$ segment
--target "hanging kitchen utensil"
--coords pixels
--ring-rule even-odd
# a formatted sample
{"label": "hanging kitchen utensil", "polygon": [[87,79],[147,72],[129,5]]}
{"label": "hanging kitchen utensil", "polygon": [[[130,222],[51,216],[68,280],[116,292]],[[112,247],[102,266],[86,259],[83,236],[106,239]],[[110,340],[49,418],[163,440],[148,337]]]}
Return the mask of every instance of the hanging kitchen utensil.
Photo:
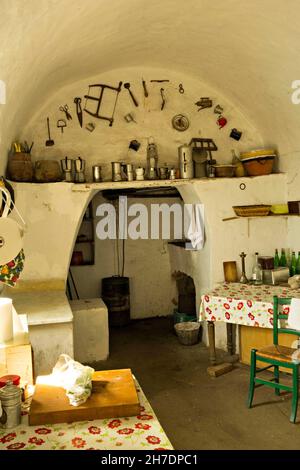
{"label": "hanging kitchen utensil", "polygon": [[128,91],[135,106],[138,107],[139,105],[137,100],[130,89],[130,83],[124,83],[124,89],[125,87]]}
{"label": "hanging kitchen utensil", "polygon": [[51,139],[50,130],[50,126],[49,117],[47,117],[47,121],[48,135],[48,139],[45,144],[47,147],[52,146],[55,144],[54,140]]}
{"label": "hanging kitchen utensil", "polygon": [[181,114],[174,116],[172,120],[172,127],[178,131],[184,131],[188,129],[190,124],[189,120],[186,115]]}
{"label": "hanging kitchen utensil", "polygon": [[81,128],[82,128],[83,122],[83,115],[82,111],[81,102],[82,101],[80,97],[76,97],[74,98],[74,102],[76,105],[76,111],[79,123]]}
{"label": "hanging kitchen utensil", "polygon": [[166,102],[164,94],[164,88],[161,88],[160,91],[161,96],[162,100],[161,106],[161,110],[163,110]]}
{"label": "hanging kitchen utensil", "polygon": [[221,115],[223,111],[223,109],[220,105],[216,105],[216,107],[214,109],[214,113],[219,114]]}
{"label": "hanging kitchen utensil", "polygon": [[[119,94],[122,86],[122,82],[119,82],[119,87],[113,87],[109,85],[101,84],[89,85],[89,94],[91,89],[99,89],[99,96],[92,96],[88,94],[84,96],[85,100],[85,106],[84,111],[96,118],[109,121],[109,126],[112,127],[114,120],[114,115],[116,107]],[[111,117],[103,116],[100,114],[100,110],[103,97],[105,90],[111,90],[116,92],[116,97]],[[86,108],[87,104],[89,100],[97,103],[96,111],[92,111]]]}
{"label": "hanging kitchen utensil", "polygon": [[61,119],[57,121],[57,127],[61,129],[61,133],[65,132],[64,131],[64,128],[67,127],[67,124],[65,119]]}
{"label": "hanging kitchen utensil", "polygon": [[142,79],[142,83],[144,92],[144,97],[148,97],[149,96],[146,84],[147,83],[143,80],[145,79]]}
{"label": "hanging kitchen utensil", "polygon": [[89,132],[93,132],[94,131],[96,126],[95,125],[93,122],[88,123],[85,127]]}
{"label": "hanging kitchen utensil", "polygon": [[212,100],[208,97],[201,97],[200,100],[195,103],[195,105],[199,107],[198,111],[202,110],[203,109],[212,107]]}
{"label": "hanging kitchen utensil", "polygon": [[184,89],[182,83],[179,84],[179,89],[178,90],[180,94],[183,94],[184,93]]}
{"label": "hanging kitchen utensil", "polygon": [[125,115],[124,118],[127,123],[133,122],[137,123],[134,118],[133,114],[131,113],[129,113]]}
{"label": "hanging kitchen utensil", "polygon": [[235,128],[234,127],[231,131],[230,136],[232,138],[235,140],[239,141],[242,135],[242,132],[238,130]]}
{"label": "hanging kitchen utensil", "polygon": [[61,106],[60,105],[59,110],[65,113],[65,116],[67,120],[72,120],[72,117],[70,113],[69,114],[69,109],[67,104],[63,105],[65,106]]}
{"label": "hanging kitchen utensil", "polygon": [[219,129],[222,129],[227,123],[227,119],[223,116],[221,114],[217,120],[217,124],[219,125]]}

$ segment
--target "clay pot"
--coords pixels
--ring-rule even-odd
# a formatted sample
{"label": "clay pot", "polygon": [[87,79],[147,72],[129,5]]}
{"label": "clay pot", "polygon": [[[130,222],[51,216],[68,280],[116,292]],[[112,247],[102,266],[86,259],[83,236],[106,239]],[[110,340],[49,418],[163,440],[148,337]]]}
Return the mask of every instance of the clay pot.
{"label": "clay pot", "polygon": [[62,174],[59,162],[55,160],[38,160],[35,165],[35,180],[38,182],[44,183],[51,182],[57,182],[62,180]]}
{"label": "clay pot", "polygon": [[9,157],[8,162],[7,170],[8,176],[12,181],[21,182],[31,182],[33,179],[33,167],[31,159],[31,155],[28,153],[19,152],[14,154]]}

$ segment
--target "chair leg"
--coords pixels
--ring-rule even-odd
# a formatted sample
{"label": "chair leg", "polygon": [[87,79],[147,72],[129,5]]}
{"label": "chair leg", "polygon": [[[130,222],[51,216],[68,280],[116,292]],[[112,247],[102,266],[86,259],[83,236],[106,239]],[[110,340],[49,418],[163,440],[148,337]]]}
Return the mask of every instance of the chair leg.
{"label": "chair leg", "polygon": [[254,395],[255,385],[255,381],[254,381],[256,373],[256,349],[252,349],[251,352],[251,356],[250,375],[250,380],[248,398],[248,408],[251,408]]}
{"label": "chair leg", "polygon": [[[275,383],[279,383],[279,366],[276,366],[275,364],[274,369],[274,373]],[[275,388],[275,395],[280,395],[280,390],[279,388]]]}
{"label": "chair leg", "polygon": [[292,403],[292,410],[290,420],[293,423],[295,423],[297,414],[298,400],[298,369],[299,369],[298,365],[295,365],[293,369],[293,384]]}

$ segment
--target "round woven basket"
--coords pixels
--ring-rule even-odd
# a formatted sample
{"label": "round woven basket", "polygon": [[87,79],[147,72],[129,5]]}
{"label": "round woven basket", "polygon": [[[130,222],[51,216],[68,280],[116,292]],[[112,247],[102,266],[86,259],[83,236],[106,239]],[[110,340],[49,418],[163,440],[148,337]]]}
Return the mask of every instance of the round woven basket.
{"label": "round woven basket", "polygon": [[199,335],[200,323],[196,322],[184,322],[182,323],[178,323],[174,326],[179,342],[184,345],[193,345],[197,343],[199,338]]}

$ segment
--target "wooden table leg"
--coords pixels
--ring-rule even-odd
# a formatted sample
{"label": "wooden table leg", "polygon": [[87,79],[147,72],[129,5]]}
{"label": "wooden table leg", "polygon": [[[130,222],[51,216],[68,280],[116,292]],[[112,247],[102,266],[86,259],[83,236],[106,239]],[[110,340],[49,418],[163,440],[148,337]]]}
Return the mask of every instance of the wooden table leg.
{"label": "wooden table leg", "polygon": [[226,323],[227,335],[227,350],[230,355],[233,355],[234,353],[233,335],[233,324],[231,323]]}
{"label": "wooden table leg", "polygon": [[214,322],[210,321],[207,322],[208,326],[208,331],[209,351],[209,355],[210,363],[213,365],[217,364],[216,363],[216,358],[215,339],[215,327]]}

